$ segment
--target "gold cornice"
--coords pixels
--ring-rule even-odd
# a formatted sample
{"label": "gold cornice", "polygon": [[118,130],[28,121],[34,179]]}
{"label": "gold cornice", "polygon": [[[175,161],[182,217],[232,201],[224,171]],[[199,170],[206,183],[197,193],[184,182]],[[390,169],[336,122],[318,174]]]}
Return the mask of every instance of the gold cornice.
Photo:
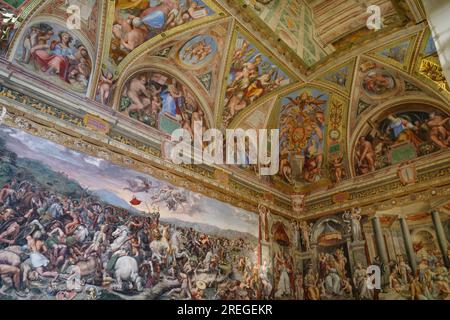
{"label": "gold cornice", "polygon": [[441,195],[450,196],[450,171],[449,164],[447,161],[446,168],[436,169],[418,175],[418,183],[410,186],[405,186],[397,179],[388,181],[384,183],[372,184],[366,188],[349,188],[350,199],[345,202],[339,204],[333,203],[332,196],[338,194],[337,192],[315,201],[307,201],[306,208],[306,214],[303,215],[302,219],[316,218],[319,216],[324,216],[347,210],[353,207],[374,207],[385,202],[395,200],[392,206],[400,205],[399,199],[406,199],[405,203],[411,204],[414,200],[408,197],[414,194],[429,199],[433,197],[432,191],[440,190]]}
{"label": "gold cornice", "polygon": [[[424,157],[418,160],[419,166],[418,184],[408,187],[404,187],[397,178],[383,173],[393,169],[382,170],[376,173],[378,177],[361,184],[362,177],[352,179],[330,193],[320,196],[314,196],[307,201],[307,210],[303,216],[295,216],[291,211],[289,201],[275,196],[272,201],[265,200],[264,194],[271,189],[262,189],[256,190],[252,187],[247,187],[231,176],[230,182],[225,186],[212,178],[211,170],[196,166],[177,166],[160,158],[160,150],[150,147],[150,149],[141,148],[142,143],[138,141],[125,143],[112,133],[109,135],[97,134],[83,127],[81,118],[74,118],[47,108],[33,110],[24,106],[22,102],[18,104],[11,100],[20,96],[16,95],[6,95],[11,99],[2,102],[11,114],[15,114],[13,122],[8,120],[7,124],[20,128],[30,133],[65,145],[70,148],[75,149],[154,176],[192,190],[245,209],[256,212],[258,203],[263,203],[275,213],[286,218],[297,219],[325,214],[345,208],[357,205],[366,205],[374,204],[390,197],[400,197],[415,192],[426,192],[430,188],[436,188],[450,183],[450,169],[448,163],[448,150],[444,151],[439,161],[435,161],[431,164],[428,157]],[[349,192],[351,196],[349,201],[341,205],[334,204],[331,199],[332,194],[345,191]],[[447,169],[439,169],[438,166],[443,166]],[[113,127],[110,132],[115,132]]]}

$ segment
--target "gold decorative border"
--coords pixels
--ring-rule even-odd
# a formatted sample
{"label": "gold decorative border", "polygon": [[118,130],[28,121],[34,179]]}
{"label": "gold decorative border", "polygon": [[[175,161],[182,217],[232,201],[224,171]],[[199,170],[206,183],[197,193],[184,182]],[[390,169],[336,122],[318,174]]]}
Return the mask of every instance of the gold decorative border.
{"label": "gold decorative border", "polygon": [[306,219],[315,218],[328,215],[354,207],[371,207],[376,208],[386,201],[393,201],[392,206],[400,205],[397,199],[407,199],[406,203],[411,204],[414,200],[409,197],[413,194],[425,195],[429,198],[434,197],[434,193],[438,190],[445,190],[444,196],[450,196],[450,168],[447,163],[443,167],[436,170],[418,174],[418,182],[414,185],[405,187],[399,180],[380,183],[376,186],[369,187],[362,190],[355,190],[349,191],[350,196],[347,202],[335,204],[332,199],[335,194],[325,199],[318,201],[306,201],[306,214],[301,218]]}

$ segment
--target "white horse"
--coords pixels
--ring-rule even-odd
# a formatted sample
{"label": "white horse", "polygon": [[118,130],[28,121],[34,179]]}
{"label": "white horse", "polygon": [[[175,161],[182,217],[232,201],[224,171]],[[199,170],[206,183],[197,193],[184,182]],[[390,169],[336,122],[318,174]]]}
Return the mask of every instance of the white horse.
{"label": "white horse", "polygon": [[114,252],[120,250],[128,241],[129,229],[127,226],[124,225],[120,226],[112,233],[112,238],[113,236],[114,240],[110,245],[111,251]]}
{"label": "white horse", "polygon": [[[114,275],[117,282],[115,285],[112,285],[112,289],[122,291],[124,282],[129,282],[133,284],[137,291],[143,291],[143,280],[139,275],[138,270],[139,270],[137,261],[133,257],[127,256],[123,256],[117,259],[114,269]],[[131,286],[129,289],[133,288]]]}
{"label": "white horse", "polygon": [[179,258],[185,257],[189,260],[190,259],[189,255],[185,249],[184,251],[183,239],[181,234],[180,231],[175,230],[172,234],[170,238],[170,243],[172,250],[173,248],[173,253],[176,259],[181,259]]}
{"label": "white horse", "polygon": [[169,243],[165,240],[162,241],[158,240],[154,240],[149,245],[152,252],[151,260],[155,259],[155,257],[158,261],[158,263],[161,263],[163,258],[166,256],[169,248]]}
{"label": "white horse", "polygon": [[[117,260],[114,266],[114,277],[117,282],[116,284],[112,285],[112,289],[115,290],[122,291],[124,282],[129,282],[139,291],[143,290],[142,278],[138,274],[139,269],[137,261],[133,257],[127,256],[120,256]],[[119,251],[125,247],[128,242],[129,228],[123,225],[117,228],[112,234],[112,237],[116,239],[111,243],[110,248],[113,254],[119,254],[118,250]],[[133,287],[131,285],[130,289]]]}

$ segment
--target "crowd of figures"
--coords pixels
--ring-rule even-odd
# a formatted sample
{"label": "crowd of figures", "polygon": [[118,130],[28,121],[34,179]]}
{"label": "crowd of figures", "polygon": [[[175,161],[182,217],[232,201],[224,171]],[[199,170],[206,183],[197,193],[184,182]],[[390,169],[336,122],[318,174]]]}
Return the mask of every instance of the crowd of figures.
{"label": "crowd of figures", "polygon": [[27,181],[19,182],[13,181],[1,188],[0,195],[0,266],[1,284],[0,297],[5,295],[25,299],[79,299],[99,297],[102,293],[144,299],[249,299],[264,298],[260,292],[266,292],[267,298],[271,293],[267,266],[258,266],[255,262],[256,245],[250,240],[236,237],[232,238],[209,235],[190,228],[163,223],[158,211],[143,215],[131,215],[128,211],[105,205],[89,197],[74,199],[44,190]]}
{"label": "crowd of figures", "polygon": [[176,123],[176,125],[188,131],[193,139],[195,130],[201,130],[203,127],[204,113],[194,98],[194,96],[188,88],[174,78],[170,76],[155,72],[141,72],[132,78],[127,84],[122,94],[119,110],[144,123],[155,128],[161,129],[161,118],[163,115]]}
{"label": "crowd of figures", "polygon": [[421,300],[450,299],[450,280],[448,271],[440,254],[432,250],[428,250],[426,255],[421,257],[415,273],[400,254],[395,261],[391,261],[388,266],[389,274],[389,288],[394,291],[399,295],[405,298],[415,300]]}
{"label": "crowd of figures", "polygon": [[398,255],[395,260],[390,261],[388,266],[384,266],[377,256],[372,264],[379,266],[381,271],[381,289],[369,286],[367,267],[357,262],[351,276],[347,270],[347,259],[340,248],[332,254],[320,252],[316,269],[312,264],[308,265],[304,277],[300,272],[296,277],[292,289],[296,299],[303,300],[320,300],[353,299],[364,300],[383,299],[432,300],[450,299],[450,278],[442,258],[436,252],[430,251],[421,258],[415,274],[402,255]]}
{"label": "crowd of figures", "polygon": [[[108,206],[89,196],[78,198],[53,193],[30,182],[13,180],[0,189],[0,298],[39,299],[87,299],[110,298],[112,294],[122,298],[147,299],[291,299],[308,300],[349,299],[374,299],[378,295],[368,287],[366,267],[358,262],[350,273],[348,258],[343,249],[338,248],[333,252],[320,252],[316,263],[306,263],[303,273],[290,254],[281,251],[274,255],[273,261],[263,261],[259,266],[256,257],[256,242],[234,236],[226,237],[206,233],[189,227],[166,223],[161,219],[158,210],[144,215],[131,214],[126,210]],[[448,271],[441,257],[430,250],[419,263],[415,275],[402,256],[385,267],[377,258],[373,263],[380,266],[384,278],[390,280],[382,290],[407,299],[443,299],[450,295]]]}
{"label": "crowd of figures", "polygon": [[[364,274],[356,272],[352,280],[347,270],[347,260],[342,249],[338,249],[333,253],[329,253],[321,252],[318,257],[317,268],[313,268],[312,264],[308,265],[303,281],[304,283],[304,294],[302,298],[309,300],[351,299],[354,287],[357,292],[366,290],[365,281],[367,278],[366,271],[364,268]],[[363,299],[366,298],[362,296],[359,298]]]}

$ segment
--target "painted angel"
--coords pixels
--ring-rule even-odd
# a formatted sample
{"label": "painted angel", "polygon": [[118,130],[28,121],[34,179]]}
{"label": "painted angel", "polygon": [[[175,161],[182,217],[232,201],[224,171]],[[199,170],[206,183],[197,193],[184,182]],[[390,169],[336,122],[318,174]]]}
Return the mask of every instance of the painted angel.
{"label": "painted angel", "polygon": [[102,71],[99,82],[98,87],[98,93],[97,93],[100,99],[100,102],[105,105],[108,104],[110,96],[114,87],[116,83],[116,80],[113,80],[113,75],[110,71],[106,73]]}

